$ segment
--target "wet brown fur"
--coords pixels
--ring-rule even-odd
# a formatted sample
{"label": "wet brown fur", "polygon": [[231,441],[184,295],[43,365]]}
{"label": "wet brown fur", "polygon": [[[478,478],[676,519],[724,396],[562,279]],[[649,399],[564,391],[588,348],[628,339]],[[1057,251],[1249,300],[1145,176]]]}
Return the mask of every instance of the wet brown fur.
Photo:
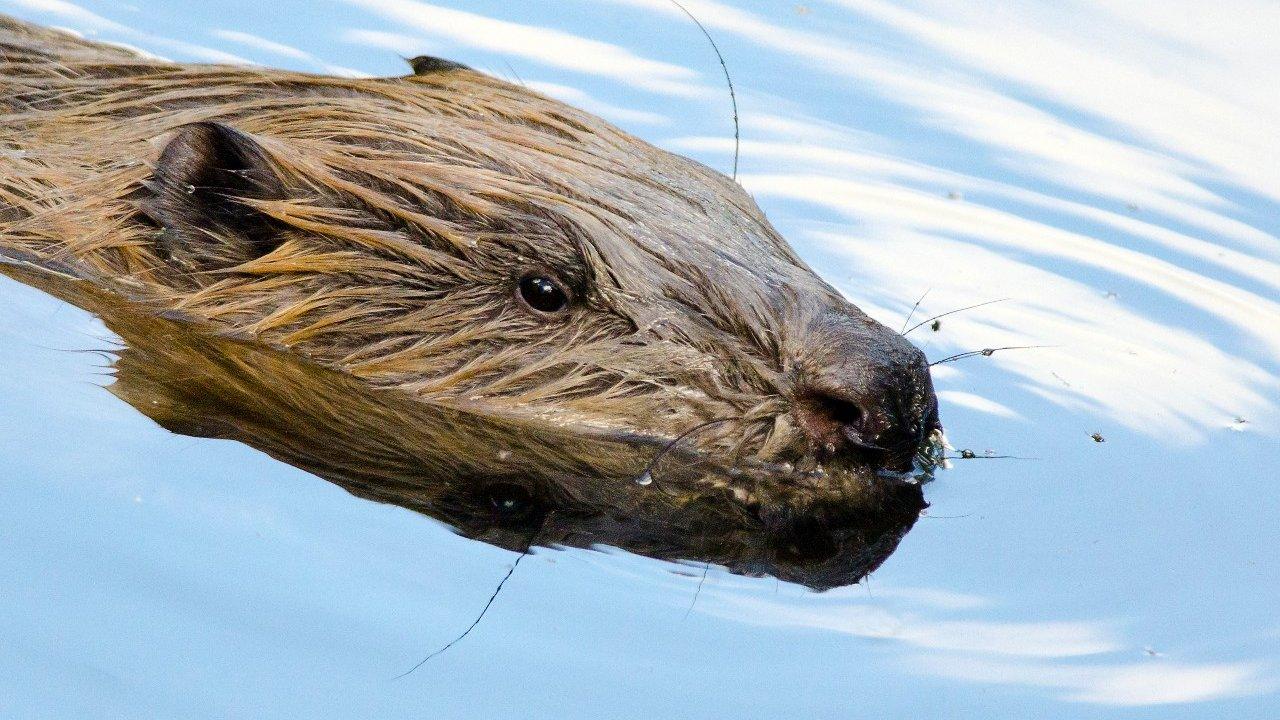
{"label": "wet brown fur", "polygon": [[[0,254],[61,270],[164,315],[184,317],[221,335],[284,349],[327,369],[443,407],[654,448],[707,419],[738,418],[690,441],[715,457],[813,463],[812,451],[786,416],[792,385],[816,359],[805,331],[827,307],[849,305],[806,267],[737,184],[700,164],[659,150],[582,111],[458,65],[434,64],[407,78],[343,79],[261,68],[184,65],[160,61],[0,17]],[[177,131],[212,120],[244,132],[283,191],[241,199],[273,240],[263,256],[235,233],[184,219],[181,193],[156,178],[160,156]],[[819,482],[752,480],[750,475],[705,477],[701,482],[755,503],[808,503],[801,495],[868,501],[865,478],[832,473]],[[530,269],[552,273],[571,289],[574,304],[564,317],[541,318],[515,300],[515,285]],[[433,450],[443,456],[475,450],[461,446]]]}

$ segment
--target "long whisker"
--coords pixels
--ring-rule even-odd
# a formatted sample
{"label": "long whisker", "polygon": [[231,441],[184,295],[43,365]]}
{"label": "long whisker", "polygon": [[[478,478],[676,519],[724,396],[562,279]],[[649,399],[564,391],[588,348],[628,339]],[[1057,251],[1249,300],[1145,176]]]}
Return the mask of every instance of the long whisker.
{"label": "long whisker", "polygon": [[682,619],[682,621],[687,619],[693,610],[697,601],[708,574],[711,562],[708,560],[704,565],[704,569],[694,594],[693,598]]}
{"label": "long whisker", "polygon": [[1022,349],[1037,349],[1055,347],[1047,345],[1037,345],[1035,346],[1011,346],[992,348],[987,348],[979,350],[963,352],[940,360],[929,363],[930,367],[971,357],[978,356],[990,356],[999,351]]}
{"label": "long whisker", "polygon": [[734,129],[734,152],[732,178],[736,180],[738,169],[740,149],[740,131],[739,114],[736,94],[729,70],[722,54],[713,37],[703,24],[683,5],[676,0],[670,1],[694,22],[709,42],[719,61],[728,87],[732,105]]}
{"label": "long whisker", "polygon": [[905,334],[907,325],[908,325],[921,304],[931,291],[933,288],[929,288],[919,298],[912,307],[902,326],[899,334]]}
{"label": "long whisker", "polygon": [[513,563],[495,589],[477,617],[461,634],[424,658],[411,668],[393,679],[398,680],[412,673],[432,659],[440,655],[465,638],[475,629],[485,616],[506,583],[511,577],[522,560],[530,554],[537,538],[545,527],[551,513],[548,513],[529,538],[525,548]]}
{"label": "long whisker", "polygon": [[696,425],[673,439],[656,454],[647,465],[643,472],[634,481],[640,485],[649,485],[653,480],[652,472],[659,461],[682,441],[695,433],[712,426],[730,421],[741,420],[742,416],[722,418],[709,421]]}
{"label": "long whisker", "polygon": [[910,328],[901,334],[904,336],[909,334],[920,327],[940,318],[977,308],[1010,300],[1010,298],[999,298],[1001,299],[992,300],[961,308],[936,315],[920,322]]}

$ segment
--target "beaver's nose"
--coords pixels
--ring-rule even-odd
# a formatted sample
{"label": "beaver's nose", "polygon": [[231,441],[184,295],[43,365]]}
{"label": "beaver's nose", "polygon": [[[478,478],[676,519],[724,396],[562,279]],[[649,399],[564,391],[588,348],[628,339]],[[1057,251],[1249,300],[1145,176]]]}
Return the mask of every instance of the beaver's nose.
{"label": "beaver's nose", "polygon": [[824,314],[808,329],[804,353],[798,364],[791,414],[820,457],[841,457],[878,468],[900,471],[910,470],[917,450],[927,435],[938,425],[936,400],[925,355],[904,338],[851,306]]}

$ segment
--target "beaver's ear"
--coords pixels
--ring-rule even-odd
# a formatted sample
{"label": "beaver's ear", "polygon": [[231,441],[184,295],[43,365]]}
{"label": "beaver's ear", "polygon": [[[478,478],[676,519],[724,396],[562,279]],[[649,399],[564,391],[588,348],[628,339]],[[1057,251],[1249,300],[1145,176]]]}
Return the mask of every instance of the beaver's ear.
{"label": "beaver's ear", "polygon": [[415,76],[425,76],[435,73],[456,70],[471,70],[468,66],[452,61],[430,56],[422,55],[406,59]]}
{"label": "beaver's ear", "polygon": [[285,189],[266,150],[251,136],[217,122],[201,122],[180,127],[165,141],[151,180],[147,185],[148,196],[139,203],[141,211],[161,228],[157,250],[171,260],[204,269],[229,267],[266,254],[278,246],[282,240],[280,224],[253,207],[250,201],[284,199]]}

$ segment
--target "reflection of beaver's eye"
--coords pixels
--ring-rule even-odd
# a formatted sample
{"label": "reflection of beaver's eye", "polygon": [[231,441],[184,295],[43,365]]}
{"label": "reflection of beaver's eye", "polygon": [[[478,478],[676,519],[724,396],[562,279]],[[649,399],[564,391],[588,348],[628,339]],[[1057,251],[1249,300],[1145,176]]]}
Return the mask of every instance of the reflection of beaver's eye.
{"label": "reflection of beaver's eye", "polygon": [[535,510],[535,503],[530,491],[520,485],[509,483],[498,483],[487,487],[485,496],[495,520],[505,524],[510,523],[517,523],[523,520]]}
{"label": "reflection of beaver's eye", "polygon": [[520,281],[518,289],[520,297],[530,308],[542,313],[558,313],[567,307],[569,299],[567,293],[558,282],[545,276],[536,275],[526,277]]}

